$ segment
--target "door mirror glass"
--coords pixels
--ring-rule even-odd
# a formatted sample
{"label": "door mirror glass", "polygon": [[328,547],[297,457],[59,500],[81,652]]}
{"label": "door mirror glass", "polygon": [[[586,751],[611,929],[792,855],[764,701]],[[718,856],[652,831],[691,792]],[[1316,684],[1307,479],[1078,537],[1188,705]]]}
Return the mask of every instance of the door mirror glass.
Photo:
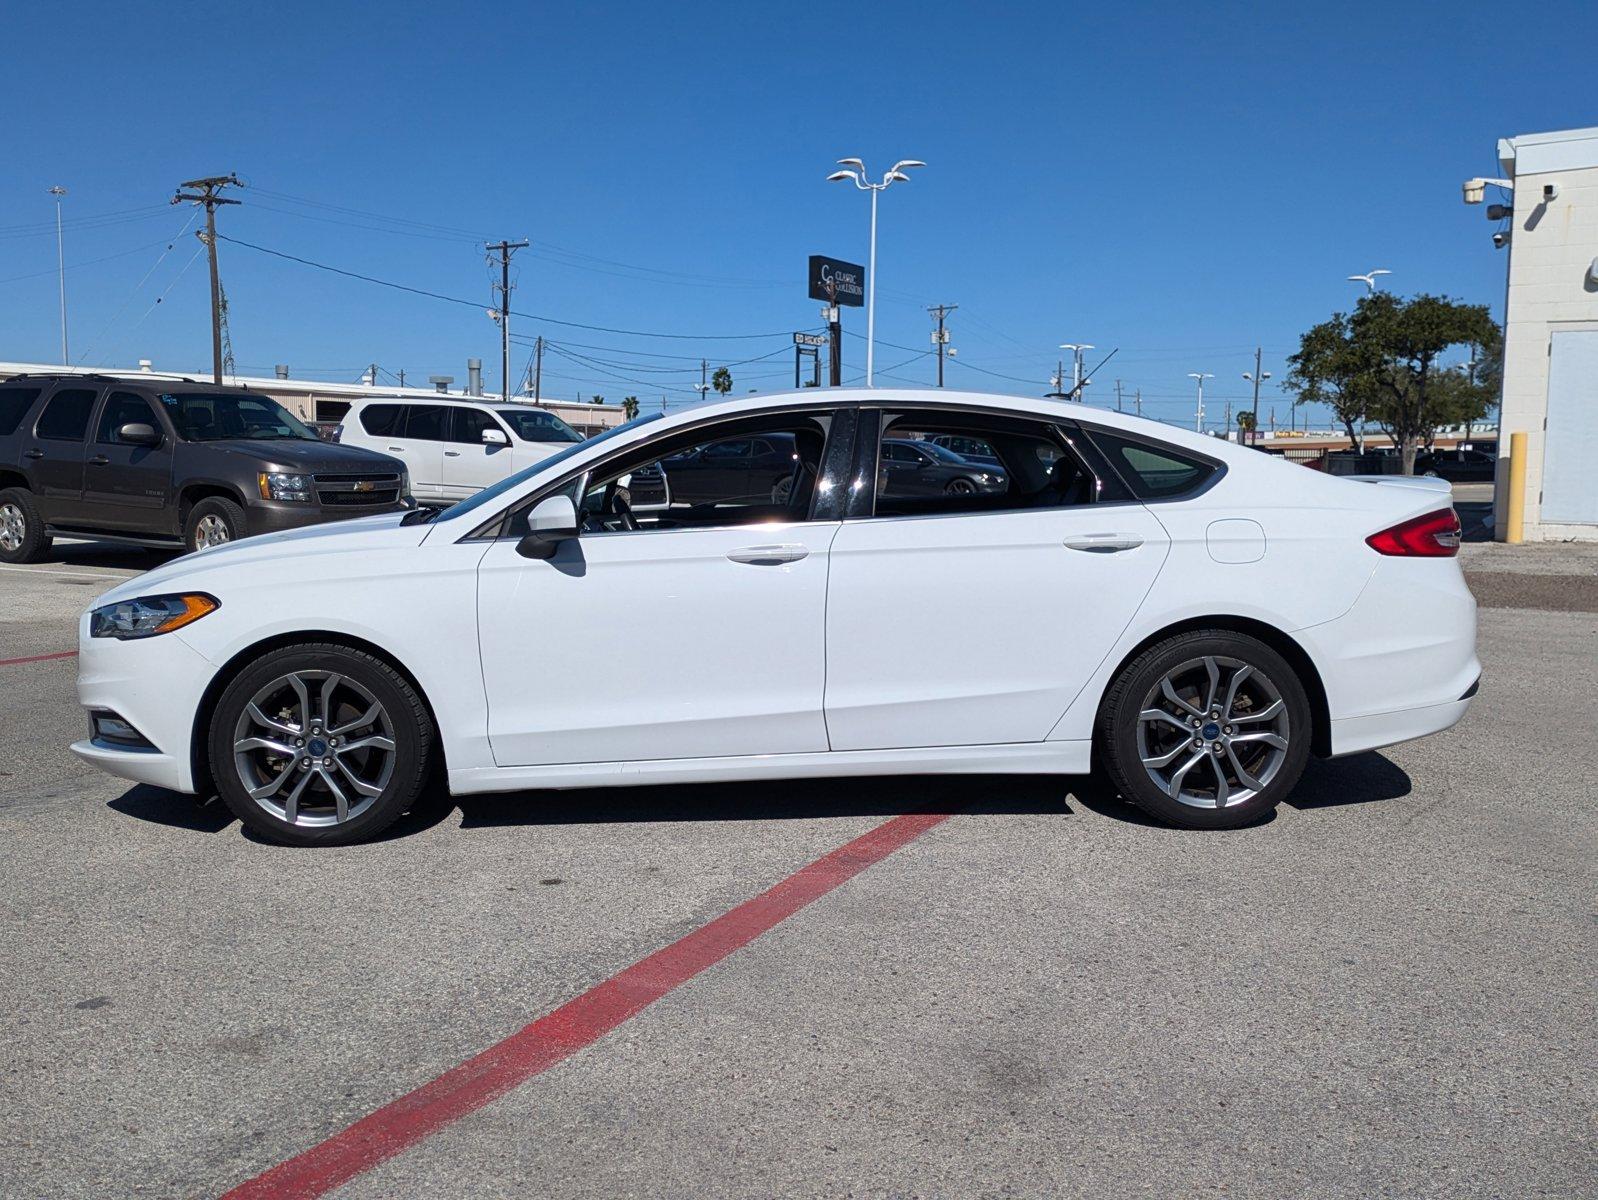
{"label": "door mirror glass", "polygon": [[484,428],[481,433],[481,442],[487,445],[504,446],[509,444],[509,438],[502,430],[495,428]]}
{"label": "door mirror glass", "polygon": [[121,425],[117,432],[118,440],[125,444],[154,447],[162,442],[161,434],[150,424],[142,422],[134,422]]}
{"label": "door mirror glass", "polygon": [[553,556],[561,542],[574,538],[579,534],[576,509],[570,495],[559,494],[547,497],[536,505],[527,516],[528,532],[518,543],[517,550],[521,556],[536,559],[547,559]]}

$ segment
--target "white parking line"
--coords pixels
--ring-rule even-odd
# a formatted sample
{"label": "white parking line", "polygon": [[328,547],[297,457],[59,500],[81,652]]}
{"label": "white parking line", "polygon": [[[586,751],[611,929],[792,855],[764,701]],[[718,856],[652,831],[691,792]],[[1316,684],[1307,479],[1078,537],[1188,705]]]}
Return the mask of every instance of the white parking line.
{"label": "white parking line", "polygon": [[70,569],[56,570],[45,567],[16,566],[0,564],[0,570],[60,577],[91,579],[96,580],[124,581],[132,575],[112,575],[74,571]]}

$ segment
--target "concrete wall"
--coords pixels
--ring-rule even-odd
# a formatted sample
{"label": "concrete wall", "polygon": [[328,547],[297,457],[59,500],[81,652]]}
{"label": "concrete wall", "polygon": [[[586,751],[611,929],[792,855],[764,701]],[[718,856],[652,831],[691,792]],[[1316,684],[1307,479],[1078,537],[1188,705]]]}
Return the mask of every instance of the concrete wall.
{"label": "concrete wall", "polygon": [[[1598,286],[1588,281],[1589,266],[1598,255],[1598,129],[1502,139],[1498,153],[1507,177],[1515,182],[1506,303],[1504,381],[1500,455],[1508,456],[1512,432],[1528,433],[1526,536],[1527,540],[1598,540],[1598,525],[1547,525],[1540,520],[1550,343],[1553,331],[1598,328]],[[1495,528],[1500,539],[1506,534],[1507,462],[1500,467],[1495,508]],[[1559,196],[1544,204],[1542,190],[1545,183],[1558,184]]]}

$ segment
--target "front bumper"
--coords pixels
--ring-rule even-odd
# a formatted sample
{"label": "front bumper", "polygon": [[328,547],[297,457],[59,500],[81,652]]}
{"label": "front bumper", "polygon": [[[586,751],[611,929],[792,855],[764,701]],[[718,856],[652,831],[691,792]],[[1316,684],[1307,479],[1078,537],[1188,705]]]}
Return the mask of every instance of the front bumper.
{"label": "front bumper", "polygon": [[87,738],[70,746],[80,758],[113,775],[182,792],[193,792],[196,787],[193,766],[194,723],[204,692],[216,672],[215,666],[181,639],[181,631],[132,641],[88,637],[88,615],[80,619],[78,697],[85,710],[106,709],[130,723],[150,743],[151,749],[126,748]]}
{"label": "front bumper", "polygon": [[294,502],[253,500],[247,505],[245,520],[247,536],[273,533],[340,520],[409,511],[416,507],[415,500],[407,500],[371,505],[324,505],[314,502]]}

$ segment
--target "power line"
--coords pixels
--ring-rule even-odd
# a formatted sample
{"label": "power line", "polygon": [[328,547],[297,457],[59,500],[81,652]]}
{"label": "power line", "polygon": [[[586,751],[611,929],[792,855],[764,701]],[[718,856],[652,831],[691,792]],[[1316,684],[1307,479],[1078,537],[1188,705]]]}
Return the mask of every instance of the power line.
{"label": "power line", "polygon": [[[482,310],[480,303],[359,273],[222,235],[218,235],[220,239],[262,253],[346,277],[446,302]],[[555,325],[617,335],[689,341],[766,339],[790,335],[788,330],[748,334],[690,334],[635,330],[568,321],[546,315],[510,310],[511,315]]]}

